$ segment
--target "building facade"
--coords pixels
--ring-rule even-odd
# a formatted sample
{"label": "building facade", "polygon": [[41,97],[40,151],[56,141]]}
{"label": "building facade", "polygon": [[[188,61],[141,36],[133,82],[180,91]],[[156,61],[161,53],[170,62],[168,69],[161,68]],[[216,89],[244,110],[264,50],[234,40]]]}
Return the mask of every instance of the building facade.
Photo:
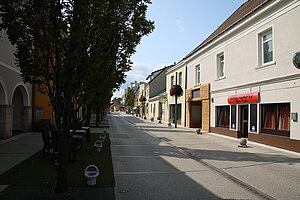
{"label": "building facade", "polygon": [[[220,134],[238,138],[245,137],[253,141],[289,150],[300,152],[300,129],[299,116],[300,106],[299,102],[300,94],[300,70],[293,65],[292,58],[295,53],[300,51],[300,29],[299,25],[300,15],[300,1],[296,0],[277,1],[269,0],[250,0],[244,4],[234,13],[214,32],[202,43],[183,59],[189,63],[194,62],[190,69],[200,65],[201,83],[210,83],[210,131]],[[189,72],[188,76],[194,77],[196,75]]]}
{"label": "building facade", "polygon": [[148,92],[149,105],[148,106],[148,116],[150,119],[153,118],[153,120],[159,120],[168,121],[167,118],[167,108],[166,87],[166,71],[175,65],[171,65],[160,69],[153,72],[147,77],[147,81],[148,81],[147,85],[149,89]]}
{"label": "building facade", "polygon": [[32,123],[32,88],[30,84],[25,84],[22,80],[19,68],[15,65],[16,60],[14,56],[15,47],[9,42],[7,35],[4,30],[0,30],[0,45],[1,49],[0,54],[0,139],[6,139],[12,136],[14,132],[30,131]]}
{"label": "building facade", "polygon": [[179,63],[173,66],[167,70],[166,75],[166,82],[167,106],[166,105],[167,113],[167,118],[168,122],[174,123],[175,117],[175,95],[171,96],[170,91],[172,85],[180,85],[183,90],[183,94],[177,98],[177,117],[176,117],[178,125],[185,126],[186,109],[185,105],[186,103],[185,99],[186,79],[186,70],[185,63],[183,62],[179,62]]}

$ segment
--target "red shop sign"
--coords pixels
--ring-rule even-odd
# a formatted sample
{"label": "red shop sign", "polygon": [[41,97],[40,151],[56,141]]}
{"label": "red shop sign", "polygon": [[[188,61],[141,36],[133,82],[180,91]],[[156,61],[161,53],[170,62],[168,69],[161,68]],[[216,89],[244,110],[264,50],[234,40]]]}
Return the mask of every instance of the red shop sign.
{"label": "red shop sign", "polygon": [[259,93],[257,92],[252,92],[254,93],[249,93],[234,95],[229,96],[228,98],[228,102],[229,104],[242,103],[248,103],[259,102]]}

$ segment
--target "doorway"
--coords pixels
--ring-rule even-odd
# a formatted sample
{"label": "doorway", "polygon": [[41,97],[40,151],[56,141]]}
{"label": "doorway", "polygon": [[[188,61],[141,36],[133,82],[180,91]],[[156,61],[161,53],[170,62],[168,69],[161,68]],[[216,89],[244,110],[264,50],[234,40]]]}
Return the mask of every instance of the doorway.
{"label": "doorway", "polygon": [[244,138],[248,138],[248,105],[241,105],[240,108],[240,131],[241,135],[240,136]]}
{"label": "doorway", "polygon": [[190,106],[191,107],[190,116],[190,127],[193,128],[201,128],[202,126],[202,103],[197,101],[198,102],[192,102]]}

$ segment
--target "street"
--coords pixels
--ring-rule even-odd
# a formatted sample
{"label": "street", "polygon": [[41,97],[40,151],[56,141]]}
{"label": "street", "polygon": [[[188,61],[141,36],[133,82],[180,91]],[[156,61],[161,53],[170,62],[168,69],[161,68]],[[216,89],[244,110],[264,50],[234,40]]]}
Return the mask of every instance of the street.
{"label": "street", "polygon": [[110,138],[116,184],[115,195],[116,200],[127,199],[131,200],[160,199],[273,199],[300,199],[299,185],[300,181],[300,154],[285,151],[249,142],[249,148],[238,148],[239,140],[210,133],[205,133],[197,136],[194,129],[168,127],[167,124],[160,124],[156,121],[143,120],[134,116],[121,113],[113,113],[107,116],[110,121]]}

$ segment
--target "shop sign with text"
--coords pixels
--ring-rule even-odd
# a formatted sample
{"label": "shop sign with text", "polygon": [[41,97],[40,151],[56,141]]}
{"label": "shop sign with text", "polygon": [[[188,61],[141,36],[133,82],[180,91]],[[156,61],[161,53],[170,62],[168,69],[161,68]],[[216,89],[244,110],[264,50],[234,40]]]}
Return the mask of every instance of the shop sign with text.
{"label": "shop sign with text", "polygon": [[254,93],[249,93],[234,95],[229,96],[228,98],[228,102],[229,104],[242,103],[255,103],[259,102],[259,92],[252,92]]}

